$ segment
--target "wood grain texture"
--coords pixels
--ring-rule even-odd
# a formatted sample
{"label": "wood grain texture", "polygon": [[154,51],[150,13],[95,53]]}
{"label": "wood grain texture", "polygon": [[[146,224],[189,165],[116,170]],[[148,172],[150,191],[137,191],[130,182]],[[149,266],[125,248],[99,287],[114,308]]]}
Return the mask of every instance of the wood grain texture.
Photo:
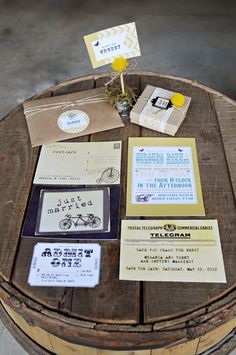
{"label": "wood grain texture", "polygon": [[[232,267],[232,263],[236,256],[236,244],[233,243],[235,236],[235,229],[234,220],[236,219],[235,202],[232,193],[230,178],[225,158],[224,145],[223,145],[216,115],[211,103],[211,99],[208,92],[184,82],[171,80],[167,78],[151,77],[141,77],[141,87],[143,88],[149,83],[169,90],[181,92],[192,97],[192,101],[184,122],[177,133],[176,137],[195,137],[196,143],[203,196],[206,214],[206,218],[214,218],[218,219],[227,279],[227,284],[161,282],[163,283],[144,283],[144,319],[148,322],[152,322],[180,316],[198,309],[202,306],[210,303],[215,297],[219,296],[236,282],[236,276]],[[149,136],[151,130],[142,129],[142,135]],[[160,135],[159,133],[152,132],[151,136]]]}
{"label": "wood grain texture", "polygon": [[[75,344],[72,344],[53,335],[38,327],[33,327],[8,306],[3,304],[10,313],[8,314],[3,306],[0,304],[0,311],[1,317],[10,331],[14,331],[14,335],[18,342],[26,349],[29,354],[47,355],[52,353],[43,348],[39,344],[45,346],[50,350],[58,354],[75,354],[73,353],[84,355],[84,354],[103,355],[117,354],[122,355],[130,355],[131,351],[123,351],[101,350],[90,348]],[[203,349],[208,350],[210,345],[215,354],[224,355],[235,348],[235,329],[231,330],[235,323],[232,321],[220,327],[220,328],[201,337],[181,344],[165,348],[159,349],[142,350],[132,351],[132,355],[181,355],[185,354],[192,355],[202,353]],[[45,339],[50,339],[46,343]],[[216,340],[218,342],[215,346]],[[11,314],[11,319],[9,314]],[[25,333],[22,332],[23,329]]]}
{"label": "wood grain texture", "polygon": [[1,165],[0,188],[1,199],[0,202],[0,233],[1,237],[0,244],[0,275],[9,281],[10,279],[15,257],[22,222],[32,180],[32,176],[34,169],[38,151],[31,148],[30,141],[23,112],[22,106],[19,106],[16,110],[2,120],[0,126],[0,161]]}
{"label": "wood grain texture", "polygon": [[[113,130],[98,133],[91,136],[91,141],[122,140],[122,147],[121,170],[121,200],[120,219],[124,219],[125,217],[126,196],[127,176],[127,168],[128,146],[128,138],[131,136],[136,137],[140,136],[141,132],[141,127],[130,122],[129,118],[122,118],[125,125],[124,127]],[[135,75],[131,75],[125,76],[125,83],[130,87],[135,88],[136,95],[140,95],[141,91],[140,86],[140,76],[133,74]],[[97,76],[96,79],[96,87],[100,87],[104,85],[104,83],[108,82],[111,76]]]}
{"label": "wood grain texture", "polygon": [[232,104],[226,101],[222,98],[214,95],[212,98],[212,101],[215,108],[216,114],[218,118],[219,127],[221,132],[222,138],[224,145],[225,153],[228,165],[234,196],[236,199],[236,139],[236,105],[233,106]]}
{"label": "wood grain texture", "polygon": [[[73,289],[61,287],[30,287],[27,282],[34,245],[38,242],[47,242],[47,240],[38,238],[29,239],[21,238],[20,237],[18,251],[15,260],[15,266],[12,278],[12,283],[20,290],[31,298],[44,305],[57,310],[65,314],[70,314],[73,294]],[[70,80],[64,83],[60,84],[53,88],[48,89],[48,93],[52,96],[66,93],[65,92],[65,87],[67,92],[72,92],[92,89],[94,86],[94,81],[91,75],[88,77],[80,78],[76,80]],[[31,180],[28,183],[28,189],[31,185],[31,181],[33,178],[33,171],[26,168],[25,172]],[[90,136],[83,136],[83,137],[72,139],[69,141],[88,141]],[[35,152],[36,158],[38,155],[39,149],[27,147],[26,153],[28,149],[28,155],[31,151]],[[22,127],[26,132],[28,135],[26,128]],[[28,193],[24,193],[25,197],[29,194]],[[48,240],[49,242],[53,240]],[[15,186],[17,188],[16,183]]]}
{"label": "wood grain texture", "polygon": [[140,302],[139,295],[140,297],[139,282],[119,281],[119,241],[100,241],[99,243],[102,247],[100,281],[98,286],[94,289],[84,288],[75,288],[73,295],[73,302],[71,311],[71,315],[77,317],[93,321],[109,323],[135,324],[139,322]]}
{"label": "wood grain texture", "polygon": [[[0,179],[0,187],[3,197],[0,204],[0,226],[1,230],[0,251],[0,272],[5,281],[1,281],[0,295],[10,308],[14,309],[30,324],[39,327],[69,343],[73,343],[118,349],[126,348],[131,350],[136,349],[153,348],[169,349],[167,354],[171,354],[173,345],[179,344],[179,354],[184,349],[196,350],[202,340],[202,349],[213,343],[214,335],[202,336],[231,321],[227,331],[233,326],[236,317],[235,276],[236,245],[235,240],[236,229],[235,192],[236,171],[235,162],[236,151],[235,142],[235,103],[217,92],[191,80],[170,77],[153,73],[136,72],[129,75],[125,79],[128,85],[136,88],[138,94],[149,84],[180,92],[193,98],[185,120],[177,133],[177,137],[195,137],[206,213],[206,218],[218,218],[227,279],[227,284],[156,282],[131,282],[118,280],[119,254],[119,241],[101,241],[102,251],[101,279],[99,286],[94,289],[46,288],[28,287],[27,280],[35,239],[19,239],[21,225],[39,150],[30,148],[29,139],[21,106],[7,116],[0,124],[1,146],[0,160],[2,169],[5,173]],[[128,136],[167,136],[125,121],[125,127],[75,139],[72,141],[90,141],[123,140],[121,180],[121,218],[126,218],[125,213],[127,150]],[[109,79],[108,75],[99,74],[92,76],[70,80],[47,90],[42,95],[57,95],[101,86]],[[225,331],[219,330],[218,340]],[[150,352],[157,355],[160,351],[156,349]],[[18,181],[15,176],[22,176]],[[12,273],[11,283],[13,288],[9,282]]]}
{"label": "wood grain texture", "polygon": [[[14,296],[9,296],[0,286],[0,297],[4,306],[8,313],[20,327],[27,334],[39,344],[54,352],[58,353],[59,347],[63,348],[66,343],[69,355],[78,350],[81,345],[87,346],[91,342],[96,348],[109,349],[124,350],[125,348],[141,350],[153,348],[154,353],[167,354],[181,354],[181,351],[193,351],[197,345],[197,351],[189,354],[199,354],[220,342],[224,344],[224,338],[235,328],[236,324],[235,312],[236,310],[236,301],[230,302],[227,306],[223,306],[210,313],[204,315],[198,316],[187,323],[180,324],[177,326],[171,326],[161,329],[157,332],[136,332],[136,328],[126,330],[124,326],[105,330],[86,329],[80,326],[76,326],[72,323],[64,323],[63,321],[46,316],[40,312],[36,311],[29,307]],[[56,343],[57,348],[53,348],[52,340],[57,338]],[[162,353],[158,351],[160,346]],[[97,354],[104,350],[98,350]],[[226,321],[226,317],[230,318]]]}
{"label": "wood grain texture", "polygon": [[63,287],[32,287],[27,283],[33,251],[35,244],[40,241],[45,242],[51,242],[51,240],[43,240],[32,238],[21,238],[18,249],[18,251],[15,262],[14,271],[12,278],[12,282],[19,290],[30,298],[37,301],[38,303],[57,310],[61,308],[61,311],[67,313],[67,307],[62,303],[65,298],[66,289]]}
{"label": "wood grain texture", "polygon": [[[9,281],[12,273],[23,218],[32,181],[32,178],[39,151],[37,148],[32,149],[25,119],[22,105],[19,105],[16,109],[12,111],[1,121],[0,128],[0,165],[1,169],[0,182],[0,192],[1,196],[0,205],[0,274],[5,280]],[[48,89],[33,98],[38,98],[49,97],[52,92]]]}
{"label": "wood grain texture", "polygon": [[52,95],[55,96],[67,94],[95,88],[94,87],[94,79],[93,75],[89,75],[84,77],[72,79],[67,81],[65,81],[52,88],[51,89]]}
{"label": "wood grain texture", "polygon": [[[71,343],[53,335],[40,328],[36,326],[33,327],[24,320],[18,313],[14,311],[5,304],[4,303],[4,307],[0,305],[0,315],[3,311],[6,319],[7,318],[8,323],[14,324],[12,318],[18,326],[14,325],[14,331],[17,327],[17,332],[16,337],[19,341],[28,351],[30,355],[47,355],[51,354],[66,355],[64,354],[70,355],[74,354],[81,355],[146,355],[151,355],[152,350],[140,350],[129,352],[131,351],[116,351],[99,349],[95,349]],[[9,316],[5,310],[5,308],[9,312]],[[28,336],[24,335],[25,332]],[[23,329],[24,333],[21,331]]]}
{"label": "wood grain texture", "polygon": [[[89,319],[93,321],[109,323],[123,323],[134,324],[139,322],[140,318],[140,282],[119,281],[119,241],[99,241],[102,246],[102,259],[100,276],[101,276],[99,285],[94,289],[84,289],[78,288],[74,289],[71,315],[84,319]],[[97,133],[90,136],[90,142],[103,141],[122,140],[122,156],[121,179],[121,218],[125,217],[125,198],[127,155],[127,139],[129,134],[139,134],[140,129],[137,126],[132,129],[128,119],[124,119],[125,123],[125,127]],[[139,86],[139,76],[131,76],[126,79],[126,83],[131,86],[136,86],[137,90]],[[96,77],[95,88],[103,86],[105,82],[109,81],[109,76]],[[119,230],[117,232],[119,239]]]}
{"label": "wood grain texture", "polygon": [[[38,343],[42,350],[41,349],[41,354],[45,354],[49,353],[45,350],[54,350],[51,346],[50,336],[47,332],[43,331],[39,328],[38,327],[28,323],[23,319],[20,317],[21,316],[6,304],[3,301],[3,306],[4,308],[12,319],[19,327],[24,333],[30,336],[30,338],[34,341],[37,339],[36,345]],[[30,328],[30,334],[26,331]]]}
{"label": "wood grain texture", "polygon": [[14,337],[21,346],[26,350],[29,355],[36,355],[34,354],[41,355],[52,355],[52,353],[47,351],[43,348],[36,342],[32,341],[32,339],[23,332],[21,328],[17,325],[16,324],[6,311],[5,309],[0,302],[0,317],[2,321],[8,330],[13,334],[14,334]]}

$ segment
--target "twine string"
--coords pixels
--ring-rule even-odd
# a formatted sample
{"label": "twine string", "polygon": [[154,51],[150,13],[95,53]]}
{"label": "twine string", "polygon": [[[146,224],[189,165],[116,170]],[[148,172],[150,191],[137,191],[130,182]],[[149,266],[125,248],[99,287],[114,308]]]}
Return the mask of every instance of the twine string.
{"label": "twine string", "polygon": [[98,94],[96,95],[90,96],[85,98],[73,101],[66,101],[55,103],[57,104],[52,103],[40,105],[25,109],[24,112],[27,117],[30,117],[40,112],[46,111],[49,110],[59,109],[59,108],[63,110],[69,107],[72,107],[80,105],[95,103],[105,101],[107,101],[107,97],[103,94]]}
{"label": "twine string", "polygon": [[[185,114],[185,111],[182,109],[174,105],[173,104],[173,108],[184,114]],[[141,101],[147,102],[151,99],[146,98],[148,99],[139,99],[139,103],[140,101],[143,102]],[[159,110],[158,111],[158,112],[163,109],[161,108],[154,107]]]}
{"label": "twine string", "polygon": [[106,83],[103,85],[107,86],[115,81],[118,77],[122,76],[131,70],[134,70],[137,66],[137,60],[133,58],[130,62],[127,69],[117,73],[118,72],[112,72],[111,75],[111,80],[110,80]]}

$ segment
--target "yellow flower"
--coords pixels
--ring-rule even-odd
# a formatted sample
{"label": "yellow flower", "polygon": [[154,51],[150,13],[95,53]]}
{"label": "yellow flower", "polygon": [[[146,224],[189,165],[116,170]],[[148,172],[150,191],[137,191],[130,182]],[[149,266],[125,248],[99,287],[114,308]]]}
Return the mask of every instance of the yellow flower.
{"label": "yellow flower", "polygon": [[122,57],[120,57],[116,58],[113,62],[112,65],[111,65],[114,70],[118,72],[121,72],[128,68],[128,63],[127,59],[126,59]]}
{"label": "yellow flower", "polygon": [[175,93],[171,98],[171,102],[174,106],[179,107],[183,106],[185,102],[185,98],[184,95],[183,95],[180,93]]}

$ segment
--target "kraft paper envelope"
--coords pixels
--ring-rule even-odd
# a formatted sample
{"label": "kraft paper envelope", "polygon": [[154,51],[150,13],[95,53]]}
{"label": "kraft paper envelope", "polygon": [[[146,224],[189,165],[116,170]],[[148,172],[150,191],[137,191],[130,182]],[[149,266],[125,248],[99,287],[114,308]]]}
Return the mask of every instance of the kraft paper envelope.
{"label": "kraft paper envelope", "polygon": [[94,89],[70,94],[35,100],[27,100],[23,105],[32,145],[35,146],[52,143],[58,141],[69,139],[94,133],[125,126],[117,112],[106,99],[104,95],[104,88]]}

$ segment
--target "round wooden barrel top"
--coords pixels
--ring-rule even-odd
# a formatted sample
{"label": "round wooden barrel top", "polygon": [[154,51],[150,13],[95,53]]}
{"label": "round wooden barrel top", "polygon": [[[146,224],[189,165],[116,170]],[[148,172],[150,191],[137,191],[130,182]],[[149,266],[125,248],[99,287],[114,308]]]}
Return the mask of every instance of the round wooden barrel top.
{"label": "round wooden barrel top", "polygon": [[[120,281],[118,273],[120,241],[99,241],[102,248],[100,283],[94,288],[31,287],[27,282],[34,245],[40,241],[52,241],[38,238],[21,238],[21,228],[39,152],[39,148],[32,149],[22,105],[11,112],[0,122],[1,201],[0,206],[0,298],[4,307],[20,315],[29,325],[40,328],[68,342],[104,349],[135,349],[162,348],[200,338],[220,326],[235,321],[231,329],[236,326],[235,318],[236,304],[235,292],[236,278],[236,213],[235,204],[236,182],[236,105],[234,101],[216,91],[194,81],[148,72],[133,72],[126,75],[125,81],[139,95],[148,84],[183,93],[192,99],[187,115],[175,137],[195,137],[206,217],[210,219],[218,219],[227,283],[165,282],[150,282]],[[126,172],[127,166],[127,149],[128,137],[142,136],[163,137],[167,136],[131,123],[127,120],[124,127],[73,139],[73,141],[101,141],[122,140],[122,167],[120,219],[125,219]],[[35,98],[46,97],[101,87],[110,78],[109,74],[88,76],[64,82],[45,91]]]}

